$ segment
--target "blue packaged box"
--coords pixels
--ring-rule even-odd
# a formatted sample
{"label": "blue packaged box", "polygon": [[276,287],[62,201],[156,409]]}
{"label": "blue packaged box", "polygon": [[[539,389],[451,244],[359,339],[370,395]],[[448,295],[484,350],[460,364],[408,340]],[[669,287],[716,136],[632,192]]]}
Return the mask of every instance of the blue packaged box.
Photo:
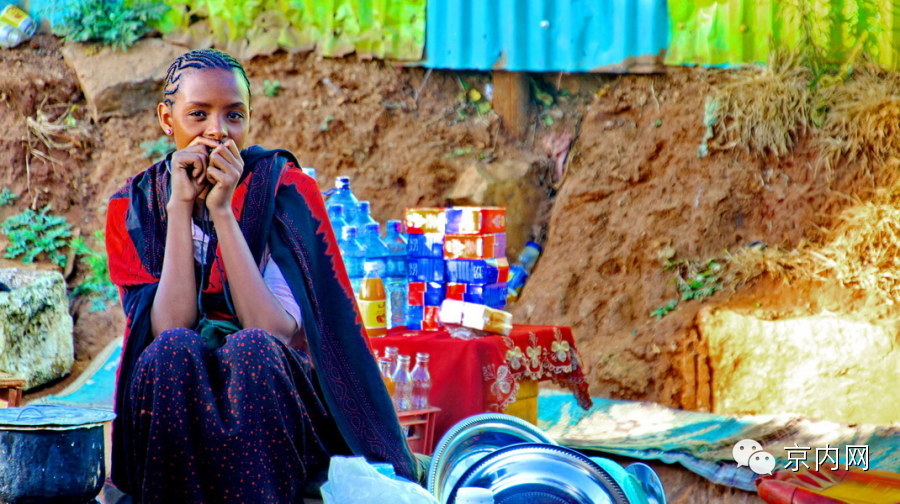
{"label": "blue packaged box", "polygon": [[446,287],[443,283],[437,282],[428,282],[425,287],[424,298],[424,306],[439,307],[446,297]]}
{"label": "blue packaged box", "polygon": [[445,278],[444,260],[432,258],[409,258],[408,263],[408,278],[410,282],[444,282]]}
{"label": "blue packaged box", "polygon": [[424,234],[409,234],[407,237],[407,255],[411,258],[443,258],[444,235],[439,233],[426,233]]}
{"label": "blue packaged box", "polygon": [[451,282],[485,284],[502,283],[507,281],[510,268],[507,259],[504,257],[495,259],[449,259],[445,261],[446,277],[446,281]]}
{"label": "blue packaged box", "polygon": [[505,283],[481,284],[449,284],[448,289],[454,291],[448,297],[471,303],[484,305],[491,308],[504,309],[506,305],[507,289],[507,284]]}
{"label": "blue packaged box", "polygon": [[405,323],[407,329],[414,330],[422,330],[422,322],[424,318],[424,306],[409,306],[407,309]]}

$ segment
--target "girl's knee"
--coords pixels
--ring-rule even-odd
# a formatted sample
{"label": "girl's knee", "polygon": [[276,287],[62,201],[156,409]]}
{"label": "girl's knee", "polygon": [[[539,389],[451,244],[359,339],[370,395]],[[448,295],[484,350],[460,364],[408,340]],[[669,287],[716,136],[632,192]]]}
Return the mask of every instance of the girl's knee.
{"label": "girl's knee", "polygon": [[151,343],[147,350],[157,354],[175,355],[187,352],[202,351],[204,344],[203,340],[199,333],[191,329],[183,328],[172,328],[164,331],[157,336]]}

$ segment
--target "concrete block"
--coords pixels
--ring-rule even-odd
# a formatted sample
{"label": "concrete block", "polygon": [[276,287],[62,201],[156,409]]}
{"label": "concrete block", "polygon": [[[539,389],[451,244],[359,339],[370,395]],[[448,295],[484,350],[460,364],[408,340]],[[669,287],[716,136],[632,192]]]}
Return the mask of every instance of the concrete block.
{"label": "concrete block", "polygon": [[26,390],[42,385],[59,378],[71,372],[74,361],[73,321],[68,311],[68,300],[64,278],[61,273],[54,271],[34,271],[3,267],[0,271],[0,281],[12,290],[0,293],[0,371],[25,379]]}

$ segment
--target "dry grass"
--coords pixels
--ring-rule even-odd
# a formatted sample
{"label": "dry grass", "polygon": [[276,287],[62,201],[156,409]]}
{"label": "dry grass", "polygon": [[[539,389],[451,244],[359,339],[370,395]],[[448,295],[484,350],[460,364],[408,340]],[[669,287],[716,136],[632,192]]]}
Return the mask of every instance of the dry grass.
{"label": "dry grass", "polygon": [[823,102],[829,109],[817,136],[817,143],[821,153],[821,159],[827,169],[832,170],[841,162],[861,162],[868,165],[883,164],[891,158],[900,156],[900,74],[881,72],[873,67],[863,67],[850,80],[826,87],[821,91]]}
{"label": "dry grass", "polygon": [[756,155],[764,156],[770,154],[781,156],[790,152],[796,142],[810,127],[812,97],[810,92],[811,71],[800,64],[798,56],[775,55],[769,65],[743,69],[735,72],[729,82],[716,88],[709,99],[715,108],[711,113],[719,117],[714,121],[706,121],[710,128],[708,146],[709,150],[726,150],[741,147]]}
{"label": "dry grass", "polygon": [[834,230],[828,242],[819,250],[810,251],[810,273],[818,279],[834,280],[849,288],[874,294],[892,306],[896,299],[900,299],[900,205],[900,201],[868,202],[850,208],[842,214],[840,223]]}
{"label": "dry grass", "polygon": [[758,249],[748,248],[726,256],[725,284],[736,287],[764,274],[790,282],[796,280],[834,282],[876,300],[885,307],[892,307],[900,296],[900,186],[896,186],[868,202],[859,202],[842,213],[837,226],[828,233],[821,244],[805,242],[790,252],[775,248]]}
{"label": "dry grass", "polygon": [[[85,120],[76,118],[80,113],[77,105],[58,104],[51,106],[46,106],[43,102],[33,118],[27,116],[26,121],[28,128],[30,154],[56,163],[49,153],[52,150],[70,151],[74,149],[83,149],[89,147],[93,140],[93,133],[90,124]],[[45,146],[46,152],[37,149],[36,141]],[[56,111],[62,105],[66,106],[62,113]]]}
{"label": "dry grass", "polygon": [[726,268],[723,277],[724,283],[735,289],[744,284],[765,274],[788,283],[803,275],[803,255],[801,251],[806,250],[806,243],[791,251],[787,251],[779,247],[761,248],[757,247],[741,249],[734,253],[727,253],[725,257]]}

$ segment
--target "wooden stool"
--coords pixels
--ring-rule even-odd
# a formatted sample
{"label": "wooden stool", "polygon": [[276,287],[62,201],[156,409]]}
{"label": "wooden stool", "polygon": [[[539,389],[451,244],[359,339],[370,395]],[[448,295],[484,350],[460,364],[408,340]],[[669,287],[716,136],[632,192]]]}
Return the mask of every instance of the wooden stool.
{"label": "wooden stool", "polygon": [[22,389],[25,384],[25,380],[11,375],[7,373],[0,371],[0,408],[5,407],[19,407],[22,399]]}

